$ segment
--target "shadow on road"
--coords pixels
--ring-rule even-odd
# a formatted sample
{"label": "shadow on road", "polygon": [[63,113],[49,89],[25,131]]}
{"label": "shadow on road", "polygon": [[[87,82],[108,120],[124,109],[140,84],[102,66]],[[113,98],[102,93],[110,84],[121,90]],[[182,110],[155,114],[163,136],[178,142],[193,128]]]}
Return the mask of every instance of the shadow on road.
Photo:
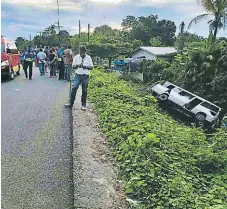
{"label": "shadow on road", "polygon": [[4,76],[1,76],[1,83],[3,83],[11,81],[8,77]]}

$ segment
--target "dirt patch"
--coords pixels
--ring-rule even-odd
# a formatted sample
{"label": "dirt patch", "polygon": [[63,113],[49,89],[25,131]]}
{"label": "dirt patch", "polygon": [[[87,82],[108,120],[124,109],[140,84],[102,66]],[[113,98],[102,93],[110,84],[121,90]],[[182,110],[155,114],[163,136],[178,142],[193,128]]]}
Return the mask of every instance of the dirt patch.
{"label": "dirt patch", "polygon": [[79,89],[73,112],[73,125],[74,147],[73,157],[74,159],[74,185],[75,189],[74,198],[75,199],[74,204],[76,209],[128,209],[122,187],[122,185],[118,179],[118,174],[116,166],[113,163],[113,159],[106,140],[100,131],[96,116],[92,110],[92,106],[88,103],[88,110],[83,112],[80,108],[80,96],[81,89]]}

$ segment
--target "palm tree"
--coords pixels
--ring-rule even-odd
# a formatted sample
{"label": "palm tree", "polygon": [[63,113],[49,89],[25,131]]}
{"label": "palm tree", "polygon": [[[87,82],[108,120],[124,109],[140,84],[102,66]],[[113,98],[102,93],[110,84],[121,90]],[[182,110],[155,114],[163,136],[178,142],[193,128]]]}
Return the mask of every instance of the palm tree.
{"label": "palm tree", "polygon": [[179,27],[180,32],[182,35],[185,31],[185,24],[183,20]]}
{"label": "palm tree", "polygon": [[197,0],[198,3],[201,4],[208,13],[200,15],[194,18],[190,23],[188,27],[189,28],[191,27],[193,23],[197,23],[203,19],[205,19],[209,17],[209,16],[213,16],[214,18],[208,22],[208,23],[210,27],[210,32],[211,30],[214,38],[215,40],[219,29],[224,28],[224,30],[226,25],[227,27],[227,0]]}
{"label": "palm tree", "polygon": [[183,20],[179,26],[179,32],[180,30],[178,37],[179,41],[179,45],[177,47],[179,51],[183,50],[183,49],[185,45],[184,41],[185,43],[185,35],[184,37],[185,33],[185,24]]}

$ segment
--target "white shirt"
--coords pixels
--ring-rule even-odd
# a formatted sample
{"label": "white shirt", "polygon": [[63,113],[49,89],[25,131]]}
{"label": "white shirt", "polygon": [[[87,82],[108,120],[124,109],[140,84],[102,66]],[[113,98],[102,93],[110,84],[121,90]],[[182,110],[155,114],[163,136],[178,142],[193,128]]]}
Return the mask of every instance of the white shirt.
{"label": "white shirt", "polygon": [[[82,60],[82,56],[81,58],[80,54],[76,55],[73,59],[73,63],[72,64],[73,66],[78,65],[84,64],[82,65],[88,67],[93,67],[93,62],[90,56],[86,54],[86,55],[83,60],[83,63]],[[76,69],[75,73],[81,75],[89,75],[90,73],[88,69],[79,68],[77,69]]]}
{"label": "white shirt", "polygon": [[46,57],[46,54],[43,52],[39,52],[37,55],[38,60],[39,59],[39,63],[42,63],[40,60],[43,60],[44,61]]}

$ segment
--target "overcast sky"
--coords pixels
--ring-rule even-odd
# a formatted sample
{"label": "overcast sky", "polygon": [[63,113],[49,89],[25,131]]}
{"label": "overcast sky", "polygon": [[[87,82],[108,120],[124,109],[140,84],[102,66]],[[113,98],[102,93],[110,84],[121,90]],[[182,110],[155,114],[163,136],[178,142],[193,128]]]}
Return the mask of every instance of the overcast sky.
{"label": "overcast sky", "polygon": [[[113,28],[120,29],[122,20],[124,18],[128,15],[139,16],[158,15],[159,19],[167,19],[175,22],[178,29],[181,21],[185,21],[186,26],[192,18],[200,14],[206,13],[201,6],[197,4],[196,0],[87,0],[59,0],[60,10],[60,25],[62,25],[64,29],[69,31],[71,35],[78,33],[78,21],[81,20],[81,26],[83,31],[87,31],[87,25],[89,22],[93,29],[98,26],[105,24],[107,24]],[[33,36],[37,35],[41,31],[45,28],[54,23],[57,22],[57,0],[2,0],[1,11],[2,23],[1,25],[2,35],[15,39],[19,36],[29,39],[29,33]],[[190,32],[207,37],[209,30],[207,23],[210,20],[208,19],[191,28]],[[219,31],[218,36],[227,37],[227,29]]]}

